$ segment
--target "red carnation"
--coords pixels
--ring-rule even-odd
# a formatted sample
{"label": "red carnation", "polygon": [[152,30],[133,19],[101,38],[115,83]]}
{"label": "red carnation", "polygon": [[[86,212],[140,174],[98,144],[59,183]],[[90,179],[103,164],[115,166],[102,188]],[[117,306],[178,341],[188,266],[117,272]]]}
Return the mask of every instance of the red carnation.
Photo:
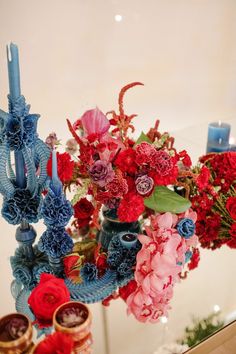
{"label": "red carnation", "polygon": [[197,176],[196,182],[197,186],[201,189],[203,189],[207,187],[210,176],[210,172],[208,168],[205,166],[203,166],[198,177]]}
{"label": "red carnation", "polygon": [[120,221],[123,222],[132,222],[137,221],[140,215],[144,212],[145,208],[143,200],[144,199],[140,196],[131,192],[127,193],[121,201],[118,208],[118,216]]}
{"label": "red carnation", "polygon": [[229,197],[227,200],[226,205],[226,209],[227,209],[229,213],[232,218],[232,219],[236,220],[236,197]]}
{"label": "red carnation", "polygon": [[[57,153],[57,167],[58,175],[62,183],[68,182],[72,179],[74,167],[75,164],[73,160],[71,160],[71,156],[67,152],[60,154],[58,151]],[[48,161],[47,168],[47,172],[50,177],[52,177],[52,154],[50,158]]]}
{"label": "red carnation", "polygon": [[90,222],[92,214],[93,214],[94,210],[92,203],[85,198],[81,198],[73,207],[74,209],[74,217],[76,218],[79,225],[81,227],[85,226]]}
{"label": "red carnation", "polygon": [[46,337],[43,341],[39,343],[34,351],[35,354],[56,354],[54,353],[61,354],[71,354],[72,352],[74,343],[72,338],[70,335],[60,332],[54,332],[54,333]]}
{"label": "red carnation", "polygon": [[154,146],[146,142],[142,142],[136,146],[136,161],[138,165],[147,164],[148,164],[151,162],[152,158],[152,156],[154,156],[156,152],[156,150]]}
{"label": "red carnation", "polygon": [[128,149],[121,151],[118,155],[114,163],[122,172],[126,172],[132,175],[136,173],[137,169],[137,165],[135,161],[136,157],[136,152],[132,148],[128,148]]}
{"label": "red carnation", "polygon": [[151,160],[151,165],[160,176],[164,176],[169,175],[171,171],[173,168],[173,160],[171,156],[166,152],[162,150],[158,150],[160,151],[156,151]]}

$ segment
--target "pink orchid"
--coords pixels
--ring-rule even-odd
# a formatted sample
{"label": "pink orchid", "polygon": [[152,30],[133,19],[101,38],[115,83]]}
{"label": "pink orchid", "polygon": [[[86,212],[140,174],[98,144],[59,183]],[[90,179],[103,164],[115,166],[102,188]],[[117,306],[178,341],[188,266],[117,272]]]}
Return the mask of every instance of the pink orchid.
{"label": "pink orchid", "polygon": [[[127,300],[128,310],[127,308],[127,313],[130,314],[132,313],[140,322],[145,322],[150,321],[148,322],[154,323],[158,322],[161,316],[167,316],[167,312],[170,308],[168,301],[169,296],[164,303],[161,299],[157,297],[153,298],[149,296],[144,293],[141,287],[136,289],[134,293],[130,294]],[[169,294],[171,297],[171,290]]]}
{"label": "pink orchid", "polygon": [[91,110],[89,110],[85,112],[81,118],[81,122],[84,130],[85,136],[86,137],[92,135],[96,135],[101,136],[106,133],[109,129],[110,127],[110,123],[109,121],[103,113],[97,108]]}
{"label": "pink orchid", "polygon": [[197,236],[195,235],[188,239],[181,237],[176,228],[179,219],[188,218],[196,222],[196,213],[190,209],[179,215],[175,215],[168,212],[163,214],[157,214],[150,217],[150,225],[145,228],[147,235],[139,235],[138,238],[142,246],[136,257],[136,261],[135,280],[137,284],[137,289],[127,297],[128,313],[133,313],[136,318],[142,322],[157,322],[160,316],[167,315],[169,308],[169,303],[173,295],[173,288],[175,284],[180,281],[180,275],[185,263],[186,252],[190,251],[191,247],[196,247],[198,240]]}

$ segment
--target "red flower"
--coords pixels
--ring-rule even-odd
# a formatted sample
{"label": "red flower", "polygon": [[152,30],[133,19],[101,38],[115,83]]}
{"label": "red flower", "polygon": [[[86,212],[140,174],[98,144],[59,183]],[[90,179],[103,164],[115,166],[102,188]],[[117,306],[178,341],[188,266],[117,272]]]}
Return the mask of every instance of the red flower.
{"label": "red flower", "polygon": [[28,303],[32,310],[36,318],[37,322],[40,326],[49,326],[52,324],[52,320],[53,314],[57,307],[66,302],[70,300],[70,294],[65,284],[63,279],[56,278],[55,276],[46,273],[42,273],[39,284],[33,289],[28,299]]}
{"label": "red flower", "polygon": [[235,173],[236,167],[236,152],[228,152],[227,155],[227,157],[229,164]]}
{"label": "red flower", "polygon": [[201,169],[200,173],[196,180],[196,182],[197,186],[201,189],[203,189],[207,187],[210,176],[210,172],[208,168],[205,166],[204,165]]}
{"label": "red flower", "polygon": [[188,262],[188,266],[189,270],[192,270],[196,268],[197,267],[200,260],[200,254],[199,249],[195,248],[194,247],[193,254],[189,263]]}
{"label": "red flower", "polygon": [[186,150],[182,150],[184,151],[179,152],[179,156],[184,165],[184,166],[189,167],[191,167],[192,163],[190,156],[187,154]]}
{"label": "red flower", "polygon": [[74,343],[72,337],[64,333],[58,332],[54,332],[54,333],[46,337],[43,341],[39,343],[35,351],[33,352],[36,354],[71,354],[73,347]]}
{"label": "red flower", "polygon": [[146,142],[142,142],[136,146],[136,163],[139,165],[148,164],[152,161],[152,157],[155,155],[156,151],[155,147],[152,145]]}
{"label": "red flower", "polygon": [[160,176],[164,176],[169,175],[173,168],[173,161],[171,156],[166,152],[162,150],[158,150],[160,151],[156,151],[151,160],[151,165]]}
{"label": "red flower", "polygon": [[118,216],[120,221],[123,222],[132,222],[137,221],[140,215],[144,212],[145,208],[144,204],[143,199],[142,197],[136,194],[131,193],[127,193],[121,201],[118,208]]}
{"label": "red flower", "polygon": [[[71,156],[67,152],[60,154],[58,151],[57,153],[57,165],[58,175],[62,183],[64,183],[69,181],[72,179],[75,162],[71,160]],[[47,172],[50,177],[52,177],[52,154],[50,158],[48,161],[47,168]]]}
{"label": "red flower", "polygon": [[236,220],[236,197],[229,197],[227,200],[226,205],[226,209],[227,209],[229,213],[232,218],[232,219]]}
{"label": "red flower", "polygon": [[115,177],[112,181],[108,183],[106,187],[112,197],[119,198],[121,197],[128,192],[128,185],[126,179],[119,177],[121,178]]}
{"label": "red flower", "polygon": [[126,301],[130,294],[134,292],[136,290],[137,286],[137,284],[135,280],[131,280],[128,284],[120,288],[119,289],[119,294],[121,298],[125,301]]}
{"label": "red flower", "polygon": [[127,173],[132,175],[136,173],[137,169],[137,165],[135,161],[136,156],[136,152],[132,148],[128,148],[128,149],[121,151],[118,155],[114,163],[122,172],[127,172]]}
{"label": "red flower", "polygon": [[98,244],[97,248],[96,248],[94,253],[95,257],[95,263],[98,269],[99,273],[100,276],[104,274],[106,269],[108,268],[107,261],[107,254],[104,252],[100,252],[101,250],[101,244]]}
{"label": "red flower", "polygon": [[235,239],[236,242],[236,223],[235,223],[231,225],[231,230],[230,228],[229,233],[233,239]]}
{"label": "red flower", "polygon": [[78,254],[72,254],[74,255],[69,255],[63,258],[64,272],[67,277],[73,280],[79,280],[79,276],[80,272],[79,269],[82,265],[84,261],[84,256],[76,255]]}
{"label": "red flower", "polygon": [[231,229],[229,231],[230,236],[231,234],[231,238],[227,243],[227,245],[231,248],[236,248],[236,223],[235,223],[231,225]]}
{"label": "red flower", "polygon": [[85,198],[82,198],[73,206],[74,210],[74,216],[77,220],[78,223],[80,227],[82,227],[86,226],[90,222],[92,214],[93,214],[94,210],[92,203]]}

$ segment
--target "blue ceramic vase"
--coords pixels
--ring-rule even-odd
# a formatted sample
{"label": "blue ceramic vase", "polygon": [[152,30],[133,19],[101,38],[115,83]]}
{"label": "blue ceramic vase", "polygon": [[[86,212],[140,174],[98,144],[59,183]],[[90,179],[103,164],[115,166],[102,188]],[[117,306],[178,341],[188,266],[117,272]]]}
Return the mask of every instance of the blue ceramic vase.
{"label": "blue ceramic vase", "polygon": [[117,215],[117,209],[112,209],[104,208],[102,214],[103,212],[103,220],[101,224],[101,229],[98,234],[97,237],[98,240],[101,244],[103,249],[106,251],[112,238],[119,233],[123,232],[132,233],[140,233],[140,225],[138,221],[132,222],[131,223],[125,222],[120,222]]}

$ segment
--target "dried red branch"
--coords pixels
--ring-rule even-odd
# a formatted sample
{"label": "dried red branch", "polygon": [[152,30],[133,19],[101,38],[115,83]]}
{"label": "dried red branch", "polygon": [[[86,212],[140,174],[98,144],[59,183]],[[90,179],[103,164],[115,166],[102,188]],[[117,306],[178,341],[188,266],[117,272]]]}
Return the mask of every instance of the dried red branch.
{"label": "dried red branch", "polygon": [[123,87],[120,92],[118,101],[119,105],[119,107],[120,119],[123,120],[125,119],[125,115],[123,107],[123,99],[126,92],[126,91],[135,86],[140,85],[145,85],[142,83],[138,82],[135,82],[131,83]]}
{"label": "dried red branch", "polygon": [[156,120],[155,125],[152,129],[151,127],[150,129],[147,134],[146,134],[151,141],[152,142],[154,142],[157,136],[158,140],[159,139],[161,135],[158,131],[158,129],[160,121],[158,120]]}
{"label": "dried red branch", "polygon": [[80,146],[84,146],[84,144],[80,137],[78,136],[73,127],[70,121],[68,120],[70,119],[66,119],[68,127],[72,135],[76,141]]}

